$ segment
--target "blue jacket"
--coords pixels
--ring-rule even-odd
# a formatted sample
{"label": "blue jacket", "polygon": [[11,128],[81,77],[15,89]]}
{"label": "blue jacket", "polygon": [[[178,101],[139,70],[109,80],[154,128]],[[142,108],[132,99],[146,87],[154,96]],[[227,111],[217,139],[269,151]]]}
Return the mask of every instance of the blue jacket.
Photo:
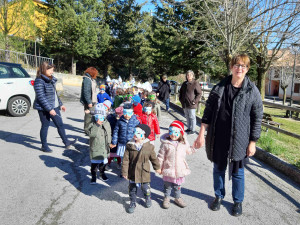
{"label": "blue jacket", "polygon": [[113,132],[112,140],[112,144],[115,145],[118,143],[125,145],[125,144],[133,138],[134,134],[134,130],[136,126],[140,123],[137,119],[135,115],[134,115],[127,121],[122,115],[121,117],[117,122]]}
{"label": "blue jacket", "polygon": [[101,94],[103,93],[99,93],[97,96],[98,103],[102,103],[106,100],[108,100],[112,102],[110,103],[113,103],[111,99],[109,95],[105,92],[106,93]]}
{"label": "blue jacket", "polygon": [[[56,89],[55,87],[57,80],[56,78],[52,76],[52,79],[42,74],[41,77],[36,78],[34,84],[34,88],[36,95],[35,102],[34,100],[33,108],[39,110],[50,112],[53,108],[54,110],[55,102],[55,95]],[[57,95],[59,103],[59,107],[63,105],[59,97]]]}

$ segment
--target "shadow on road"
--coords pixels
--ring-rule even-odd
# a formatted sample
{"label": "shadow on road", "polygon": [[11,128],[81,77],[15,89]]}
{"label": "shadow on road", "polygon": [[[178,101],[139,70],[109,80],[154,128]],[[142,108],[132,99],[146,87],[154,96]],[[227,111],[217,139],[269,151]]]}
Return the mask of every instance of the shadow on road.
{"label": "shadow on road", "polygon": [[77,122],[83,123],[85,121],[83,119],[79,119],[75,118],[67,117],[67,119]]}

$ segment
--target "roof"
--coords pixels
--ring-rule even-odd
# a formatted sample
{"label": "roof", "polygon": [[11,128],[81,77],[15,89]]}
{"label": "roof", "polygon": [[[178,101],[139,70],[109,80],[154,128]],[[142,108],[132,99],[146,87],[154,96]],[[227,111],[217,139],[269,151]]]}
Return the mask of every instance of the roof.
{"label": "roof", "polygon": [[21,67],[21,64],[13,63],[4,62],[0,62],[1,65],[12,66],[16,66]]}

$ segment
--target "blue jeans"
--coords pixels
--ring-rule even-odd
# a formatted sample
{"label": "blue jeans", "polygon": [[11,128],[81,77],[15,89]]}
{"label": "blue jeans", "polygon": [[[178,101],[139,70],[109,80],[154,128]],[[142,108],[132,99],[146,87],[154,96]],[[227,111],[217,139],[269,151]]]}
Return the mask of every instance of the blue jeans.
{"label": "blue jeans", "polygon": [[40,110],[38,112],[40,119],[40,120],[42,124],[40,132],[40,136],[43,148],[48,148],[47,140],[47,136],[48,130],[50,123],[50,118],[51,118],[57,128],[59,134],[65,146],[67,146],[71,143],[70,142],[66,136],[66,135],[63,123],[60,112],[59,107],[58,107],[54,109],[57,115],[55,116],[50,115],[49,112]]}
{"label": "blue jeans", "polygon": [[181,194],[181,186],[174,183],[169,182],[165,181],[164,182],[164,196],[166,197],[170,197],[171,195],[172,188],[174,190],[174,194],[176,199],[180,198]]}
{"label": "blue jeans", "polygon": [[184,113],[187,120],[187,126],[188,130],[195,131],[196,127],[196,109],[192,109],[184,108]]}
{"label": "blue jeans", "polygon": [[167,99],[162,102],[164,102],[166,106],[166,110],[168,111],[169,110],[169,106],[170,98],[167,98]]}
{"label": "blue jeans", "polygon": [[[233,173],[232,176],[232,193],[233,201],[236,202],[243,202],[244,198],[244,168],[239,168],[237,173]],[[223,170],[219,170],[217,166],[218,165],[214,163],[213,174],[215,196],[223,199],[225,196],[225,176],[226,168]]]}

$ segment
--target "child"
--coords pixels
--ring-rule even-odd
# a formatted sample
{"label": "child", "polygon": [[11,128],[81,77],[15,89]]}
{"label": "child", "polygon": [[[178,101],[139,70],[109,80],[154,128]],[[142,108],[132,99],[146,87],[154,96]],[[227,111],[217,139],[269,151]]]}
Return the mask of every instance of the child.
{"label": "child", "polygon": [[160,121],[161,115],[161,108],[159,100],[156,97],[156,93],[152,91],[148,96],[148,99],[151,100],[149,101],[154,103],[154,108],[155,114],[157,117],[158,121]]}
{"label": "child", "polygon": [[191,154],[195,152],[195,149],[191,148],[184,133],[184,125],[182,122],[174,120],[171,124],[169,128],[169,133],[164,134],[161,138],[161,146],[158,155],[158,159],[160,163],[161,167],[161,171],[163,176],[164,186],[164,195],[163,208],[167,209],[170,205],[170,196],[173,188],[175,195],[175,203],[182,208],[187,206],[186,205],[181,197],[181,184],[184,183],[185,177],[187,175],[191,172],[189,168],[185,159],[186,154]]}
{"label": "child", "polygon": [[106,100],[109,100],[111,103],[112,101],[110,97],[105,91],[105,85],[100,85],[100,92],[97,96],[97,99],[98,103],[102,103]]}
{"label": "child", "polygon": [[120,106],[123,102],[123,98],[124,92],[121,88],[117,88],[116,91],[116,95],[114,101],[114,108],[116,108]]}
{"label": "child", "polygon": [[122,159],[124,154],[126,145],[128,141],[129,141],[133,138],[135,126],[136,126],[140,123],[137,119],[135,115],[133,115],[133,113],[132,104],[124,104],[123,109],[123,114],[121,117],[117,122],[113,132],[111,148],[115,148],[118,144],[117,151],[117,155]]}
{"label": "child", "polygon": [[154,169],[157,173],[161,174],[159,161],[157,159],[154,147],[149,141],[148,137],[150,133],[150,127],[144,124],[140,124],[136,126],[133,139],[127,143],[123,161],[122,169],[122,173],[124,178],[129,180],[129,187],[130,205],[128,209],[128,213],[133,213],[136,206],[137,187],[141,186],[141,188],[144,194],[146,202],[146,206],[148,209],[152,205],[151,201],[150,178],[150,160]]}
{"label": "child", "polygon": [[110,150],[109,145],[111,142],[111,128],[109,123],[106,119],[106,114],[105,107],[102,103],[98,103],[95,108],[94,121],[87,127],[86,131],[90,138],[89,144],[90,146],[91,171],[91,184],[96,184],[96,180],[97,168],[100,172],[100,177],[103,181],[107,181],[108,179],[105,173],[104,173],[108,155]]}
{"label": "child", "polygon": [[156,116],[153,112],[154,111],[153,104],[154,103],[149,102],[145,102],[144,104],[143,111],[144,111],[142,116],[141,117],[142,124],[145,124],[149,126],[151,130],[151,133],[148,138],[150,139],[151,143],[153,143],[153,145],[156,138],[155,136],[156,134],[158,138],[160,134],[160,129],[157,117]]}
{"label": "child", "polygon": [[146,101],[149,93],[148,91],[144,89],[141,95],[141,103],[142,107],[143,105]]}
{"label": "child", "polygon": [[132,97],[133,107],[134,114],[136,115],[138,120],[140,121],[140,117],[142,116],[142,105],[140,103],[141,99],[140,98],[138,95],[136,95]]}
{"label": "child", "polygon": [[[111,126],[111,130],[113,131],[117,122],[123,114],[123,107],[119,107],[115,109],[115,113],[114,114],[110,114],[107,116],[107,120],[108,120]],[[117,146],[110,150],[110,154],[108,159],[108,163],[106,167],[107,172],[108,171],[111,171],[110,164],[111,166],[111,162],[113,159],[117,159],[118,167],[116,168],[121,169],[121,157],[117,155]]]}

